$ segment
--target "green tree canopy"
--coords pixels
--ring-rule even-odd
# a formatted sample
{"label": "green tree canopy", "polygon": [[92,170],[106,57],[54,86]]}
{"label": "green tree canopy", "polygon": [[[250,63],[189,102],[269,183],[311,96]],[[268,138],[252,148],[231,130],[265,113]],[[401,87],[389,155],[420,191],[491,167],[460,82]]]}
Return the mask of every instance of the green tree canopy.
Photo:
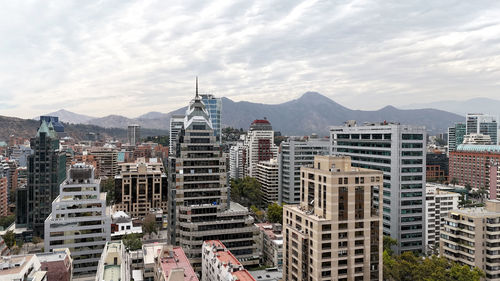
{"label": "green tree canopy", "polygon": [[12,214],[12,215],[0,217],[0,226],[1,226],[5,229],[9,227],[15,220],[15,214]]}
{"label": "green tree canopy", "polygon": [[390,236],[384,235],[383,240],[383,247],[384,251],[388,251],[387,252],[391,257],[393,254],[392,246],[396,246],[398,241]]}
{"label": "green tree canopy", "polygon": [[259,207],[263,206],[261,196],[261,185],[255,178],[251,177],[246,177],[242,179],[231,180],[231,199],[241,204],[246,207],[250,207],[252,205]]}
{"label": "green tree canopy", "polygon": [[278,203],[274,202],[268,206],[267,213],[267,217],[270,223],[278,223],[282,224],[283,222],[283,206],[279,205]]}
{"label": "green tree canopy", "polygon": [[123,243],[127,250],[132,251],[138,250],[142,248],[141,234],[134,233],[132,234],[128,234],[124,235],[122,239]]}
{"label": "green tree canopy", "polygon": [[153,214],[149,214],[144,218],[143,225],[143,232],[146,233],[150,234],[153,233],[158,234],[158,227],[156,221],[156,216]]}
{"label": "green tree canopy", "polygon": [[102,181],[101,180],[100,188],[101,192],[106,192],[106,202],[108,206],[113,204],[115,200],[115,182],[114,178],[109,178]]}
{"label": "green tree canopy", "polygon": [[13,249],[12,248],[15,244],[15,234],[12,230],[8,230],[2,237],[6,245],[9,249]]}

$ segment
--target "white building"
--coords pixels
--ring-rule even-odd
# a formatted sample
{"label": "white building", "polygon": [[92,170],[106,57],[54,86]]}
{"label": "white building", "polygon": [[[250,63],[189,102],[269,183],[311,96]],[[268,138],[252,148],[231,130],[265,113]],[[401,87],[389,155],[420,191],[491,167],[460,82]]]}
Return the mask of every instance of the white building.
{"label": "white building", "polygon": [[142,234],[142,226],[134,226],[131,217],[122,211],[118,211],[113,213],[111,217],[112,218],[111,225],[111,240],[117,240],[121,239],[124,235],[131,234]]}
{"label": "white building", "polygon": [[472,133],[464,136],[464,139],[463,144],[492,144],[492,141],[491,136],[482,134]]}
{"label": "white building", "polygon": [[383,171],[383,229],[384,235],[389,235],[398,241],[396,253],[403,251],[412,251],[423,252],[425,248],[424,241],[425,228],[424,221],[426,170],[426,131],[424,127],[383,122],[384,123],[368,123],[363,126],[335,126],[330,128],[331,155],[346,155],[351,157],[352,166]]}
{"label": "white building", "polygon": [[466,116],[466,134],[482,134],[490,136],[494,145],[498,144],[498,124],[496,116],[480,113],[468,113]]}
{"label": "white building", "polygon": [[261,197],[264,204],[268,205],[274,202],[278,202],[278,171],[279,169],[277,160],[273,159],[267,161],[262,161],[257,164],[256,168],[255,177],[261,185]]}
{"label": "white building", "polygon": [[175,156],[175,149],[177,136],[184,124],[184,120],[185,116],[183,115],[173,115],[170,119],[169,141],[169,154],[174,154]]}
{"label": "white building", "polygon": [[129,281],[131,276],[130,271],[130,267],[129,260],[127,257],[127,252],[124,245],[123,245],[122,241],[115,241],[111,242],[107,242],[104,248],[98,265],[97,272],[95,279],[97,281],[111,281],[115,280],[124,281]]}
{"label": "white building", "polygon": [[250,281],[255,281],[255,280],[232,253],[218,240],[211,240],[203,242],[202,253],[202,281],[212,281],[216,280],[221,281],[235,281],[239,280]]}
{"label": "white building", "polygon": [[290,139],[281,143],[280,148],[280,152],[278,157],[279,167],[279,196],[279,203],[296,204],[300,203],[300,167],[313,164],[315,155],[329,155],[330,151],[330,141],[327,139],[296,137],[290,137]]}
{"label": "white building", "polygon": [[22,281],[26,280],[33,281],[47,281],[46,272],[40,270],[41,264],[38,258],[34,255],[26,255],[22,256],[4,256],[0,257],[0,280],[3,281]]}
{"label": "white building", "polygon": [[95,171],[94,167],[84,164],[75,164],[68,170],[66,179],[60,186],[60,191],[59,196],[52,202],[52,212],[45,221],[45,235],[44,246],[45,252],[50,252],[54,249],[61,248],[69,248],[74,262],[74,276],[95,275],[102,251],[105,245],[110,239],[110,219],[107,214],[106,201],[106,193],[100,193],[100,180],[95,178]]}
{"label": "white building", "polygon": [[274,132],[271,125],[269,121],[265,119],[261,120],[254,120],[250,126],[250,128],[247,134],[245,144],[248,148],[247,167],[247,176],[255,177],[255,173],[256,165],[261,161],[266,161],[272,159],[276,159],[278,152],[278,147],[274,143]]}
{"label": "white building", "polygon": [[247,148],[244,144],[244,143],[239,141],[237,144],[231,147],[229,155],[230,167],[229,175],[231,179],[234,179],[243,178],[245,174],[247,161],[246,160]]}
{"label": "white building", "polygon": [[438,185],[427,183],[426,186],[426,193],[425,224],[427,227],[425,235],[425,245],[427,246],[427,250],[437,250],[439,247],[439,242],[441,230],[444,226],[444,219],[451,210],[458,209],[458,203],[460,199],[460,194],[448,191],[440,190]]}
{"label": "white building", "polygon": [[268,266],[282,268],[283,264],[283,243],[282,226],[281,224],[263,223],[259,223],[255,226],[259,227],[260,233],[259,238],[257,241],[257,245],[261,254],[262,259],[262,263]]}

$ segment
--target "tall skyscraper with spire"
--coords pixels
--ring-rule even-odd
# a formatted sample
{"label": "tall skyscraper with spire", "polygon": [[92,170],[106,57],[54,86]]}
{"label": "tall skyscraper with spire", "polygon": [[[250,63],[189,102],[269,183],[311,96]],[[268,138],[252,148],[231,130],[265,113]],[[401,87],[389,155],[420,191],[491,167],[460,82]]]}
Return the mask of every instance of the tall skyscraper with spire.
{"label": "tall skyscraper with spire", "polygon": [[205,240],[221,240],[242,263],[247,265],[258,263],[254,238],[258,233],[258,229],[253,225],[253,219],[249,214],[248,209],[237,203],[230,202],[225,159],[213,133],[213,127],[205,106],[198,92],[197,84],[195,97],[190,103],[186,112],[183,125],[177,137],[175,152],[169,161],[169,219],[168,232],[171,244],[181,245],[196,271],[201,271],[202,245]]}
{"label": "tall skyscraper with spire", "polygon": [[33,150],[33,154],[28,157],[28,179],[27,188],[22,188],[18,190],[18,202],[23,201],[27,203],[20,204],[17,211],[16,220],[17,224],[21,226],[25,226],[29,229],[33,230],[33,235],[43,237],[44,233],[44,223],[46,218],[50,215],[52,202],[59,194],[59,186],[66,176],[66,157],[64,152],[60,151],[58,135],[51,122],[47,122],[42,120],[36,136],[30,140],[31,149]]}

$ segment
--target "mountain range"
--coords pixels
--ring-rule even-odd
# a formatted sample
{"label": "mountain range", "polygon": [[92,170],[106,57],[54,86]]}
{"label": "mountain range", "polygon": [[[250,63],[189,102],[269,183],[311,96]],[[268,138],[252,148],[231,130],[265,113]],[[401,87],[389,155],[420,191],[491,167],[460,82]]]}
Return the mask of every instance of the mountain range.
{"label": "mountain range", "polygon": [[[404,110],[389,106],[373,111],[351,110],[316,92],[307,92],[299,98],[280,104],[265,104],[242,101],[236,102],[224,97],[222,99],[222,126],[247,129],[253,120],[267,118],[271,123],[275,131],[280,131],[286,135],[307,135],[315,132],[321,135],[327,135],[329,126],[342,124],[348,120],[357,120],[359,125],[365,122],[379,122],[388,121],[399,122],[403,124],[422,125],[426,127],[430,133],[442,133],[455,122],[463,121],[464,117],[457,114],[435,109],[412,109]],[[129,118],[117,115],[111,115],[99,118],[94,118],[78,114],[70,114],[71,112],[64,110],[46,114],[57,116],[64,122],[90,124],[108,128],[125,128],[130,124],[137,124],[144,128],[168,130],[170,117],[174,114],[184,114],[186,107],[168,113],[150,112],[135,118]]]}
{"label": "mountain range", "polygon": [[401,108],[407,109],[428,108],[433,108],[451,112],[454,113],[465,116],[468,113],[480,113],[491,114],[495,116],[500,116],[500,100],[491,99],[487,98],[474,98],[463,101],[449,100],[432,102],[426,103],[419,103],[406,105]]}

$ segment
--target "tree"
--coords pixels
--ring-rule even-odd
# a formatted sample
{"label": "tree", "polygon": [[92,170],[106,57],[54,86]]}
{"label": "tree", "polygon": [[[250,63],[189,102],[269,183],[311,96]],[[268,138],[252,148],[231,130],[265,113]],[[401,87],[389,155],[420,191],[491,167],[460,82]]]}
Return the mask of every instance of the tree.
{"label": "tree", "polygon": [[265,215],[265,212],[262,210],[258,208],[254,205],[251,205],[250,208],[250,210],[255,216],[259,222],[262,221]]}
{"label": "tree", "polygon": [[13,215],[5,216],[0,218],[0,226],[4,228],[5,229],[9,227],[15,220],[15,214],[11,214]]}
{"label": "tree", "polygon": [[36,247],[37,244],[44,242],[43,241],[40,237],[36,236],[35,235],[32,239],[33,245],[34,243]]}
{"label": "tree", "polygon": [[151,233],[159,234],[158,233],[158,227],[156,221],[156,216],[153,214],[149,214],[144,218],[143,225],[143,232],[148,234],[151,235]]}
{"label": "tree", "polygon": [[252,205],[259,207],[263,206],[261,196],[261,185],[255,178],[251,177],[246,177],[242,179],[231,180],[231,199],[241,204],[246,207],[250,207]]}
{"label": "tree", "polygon": [[115,182],[114,178],[109,178],[102,181],[100,186],[101,192],[106,192],[106,202],[108,206],[112,205],[114,203],[115,199]]}
{"label": "tree", "polygon": [[383,238],[383,248],[384,252],[386,251],[391,257],[393,254],[392,246],[396,246],[398,241],[390,236],[384,235]]}
{"label": "tree", "polygon": [[270,223],[283,223],[283,207],[277,203],[275,202],[268,206],[267,213],[267,217]]}
{"label": "tree", "polygon": [[127,250],[132,251],[138,250],[142,248],[142,246],[141,235],[139,234],[134,233],[132,234],[127,234],[123,236],[122,240]]}
{"label": "tree", "polygon": [[4,235],[3,237],[2,237],[5,242],[6,246],[10,249],[14,246],[16,241],[15,240],[15,234],[12,230],[8,230]]}

